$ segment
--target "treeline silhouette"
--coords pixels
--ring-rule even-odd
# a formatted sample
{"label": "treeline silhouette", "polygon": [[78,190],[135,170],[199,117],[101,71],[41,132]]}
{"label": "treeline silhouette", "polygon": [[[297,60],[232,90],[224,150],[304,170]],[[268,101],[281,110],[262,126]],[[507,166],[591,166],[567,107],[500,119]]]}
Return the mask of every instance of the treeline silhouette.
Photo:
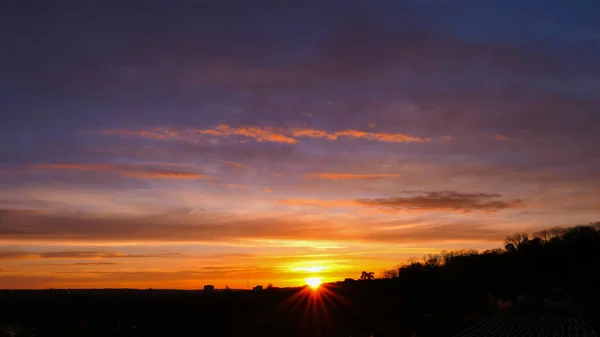
{"label": "treeline silhouette", "polygon": [[227,290],[205,293],[201,291],[143,290],[0,291],[0,324],[19,324],[20,336],[231,336],[413,336],[450,336],[488,317],[498,315],[572,317],[583,317],[598,330],[600,311],[600,222],[584,226],[550,229],[531,234],[519,233],[507,238],[503,248],[481,252],[466,250],[427,255],[420,261],[413,261],[383,273],[383,278],[373,279],[373,273],[365,271],[356,278],[325,285],[316,293],[305,287],[279,289],[274,287],[259,291],[243,291]]}
{"label": "treeline silhouette", "polygon": [[531,235],[524,233],[517,233],[506,238],[504,247],[480,252],[473,250],[443,251],[439,254],[431,254],[424,256],[422,261],[413,260],[401,267],[383,272],[383,278],[397,278],[412,279],[416,278],[433,279],[453,284],[456,289],[464,289],[470,291],[491,291],[509,294],[520,292],[545,294],[568,293],[582,300],[589,299],[589,291],[597,285],[600,263],[600,222],[568,228],[553,228],[536,232]]}
{"label": "treeline silhouette", "polygon": [[419,293],[422,305],[427,306],[442,302],[455,303],[461,298],[466,301],[489,300],[494,297],[496,305],[481,307],[492,311],[497,309],[498,301],[507,300],[522,302],[529,300],[528,310],[532,313],[543,314],[544,310],[557,309],[570,311],[574,314],[586,314],[597,325],[600,312],[600,222],[567,228],[557,227],[536,232],[531,235],[527,233],[517,233],[506,238],[503,247],[482,252],[474,250],[443,251],[439,254],[428,254],[420,261],[413,260],[399,268],[383,271],[383,277],[390,278]]}

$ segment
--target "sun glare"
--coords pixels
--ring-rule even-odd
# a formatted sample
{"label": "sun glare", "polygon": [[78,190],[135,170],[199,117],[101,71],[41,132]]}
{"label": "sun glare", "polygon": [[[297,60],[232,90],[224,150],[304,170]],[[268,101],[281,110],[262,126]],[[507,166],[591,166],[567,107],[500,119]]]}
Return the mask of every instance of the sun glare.
{"label": "sun glare", "polygon": [[322,282],[321,278],[315,277],[313,278],[306,278],[305,281],[307,285],[314,289],[317,289],[322,283]]}

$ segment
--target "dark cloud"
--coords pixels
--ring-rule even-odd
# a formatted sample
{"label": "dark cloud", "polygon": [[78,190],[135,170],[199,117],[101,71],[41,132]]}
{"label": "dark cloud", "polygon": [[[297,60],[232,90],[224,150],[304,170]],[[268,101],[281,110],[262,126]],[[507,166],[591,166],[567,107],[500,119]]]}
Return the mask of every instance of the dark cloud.
{"label": "dark cloud", "polygon": [[439,192],[416,192],[420,195],[413,196],[389,198],[369,199],[361,199],[357,201],[362,205],[376,207],[386,210],[395,211],[423,211],[462,212],[482,211],[485,212],[494,212],[502,210],[521,208],[526,206],[524,202],[520,199],[508,200],[496,200],[501,196],[498,194],[474,193],[462,193],[454,191],[441,191]]}

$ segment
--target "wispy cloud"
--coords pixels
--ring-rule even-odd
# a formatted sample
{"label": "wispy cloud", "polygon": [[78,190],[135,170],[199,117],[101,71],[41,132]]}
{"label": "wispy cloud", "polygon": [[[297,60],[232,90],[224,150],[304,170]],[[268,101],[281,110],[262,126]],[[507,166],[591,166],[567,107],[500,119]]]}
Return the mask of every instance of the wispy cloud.
{"label": "wispy cloud", "polygon": [[[379,242],[387,242],[395,240],[399,242],[418,242],[418,237],[429,227],[413,226],[395,234],[390,232],[389,228],[392,224],[388,221],[383,223],[378,220],[355,222],[351,218],[341,222],[329,215],[308,218],[300,217],[289,219],[278,216],[259,216],[251,219],[246,215],[235,215],[203,214],[199,213],[192,216],[181,215],[121,216],[117,215],[99,217],[87,214],[41,215],[21,215],[9,223],[2,223],[3,227],[10,230],[17,228],[21,230],[18,234],[4,235],[0,241],[6,244],[15,244],[26,242],[90,243],[163,242],[182,243],[186,242],[232,244],[265,245],[265,240],[286,240],[290,242],[362,242],[366,241]],[[94,251],[54,251],[42,253],[5,252],[0,254],[3,259],[96,259],[147,257],[162,257],[171,255],[154,254],[150,255],[129,255],[116,252]],[[408,207],[404,205],[388,204],[392,201],[363,201],[349,200],[337,201],[291,199],[279,201],[280,205],[307,207],[377,207],[378,209]],[[413,200],[411,208],[421,210],[450,210],[456,212],[468,210],[474,207],[485,210],[494,210],[506,206],[478,204],[474,206],[457,203],[453,206],[448,202],[443,205],[423,205],[423,201]],[[444,232],[429,233],[426,241],[461,239],[454,236],[452,231]],[[394,219],[395,228],[404,222]],[[378,236],[381,231],[388,232],[388,236]],[[481,241],[489,241],[491,237],[480,237]],[[352,230],[348,230],[349,223],[353,223]],[[412,241],[405,241],[408,235]]]}
{"label": "wispy cloud", "polygon": [[426,192],[416,191],[405,191],[406,197],[397,197],[350,200],[331,200],[309,199],[287,199],[279,200],[277,204],[293,206],[341,207],[372,207],[387,212],[451,212],[466,213],[478,211],[485,212],[495,212],[508,209],[514,209],[526,207],[524,201],[520,199],[504,200],[497,200],[502,196],[497,194],[475,193],[463,193],[452,191]]}
{"label": "wispy cloud", "polygon": [[182,257],[183,255],[179,253],[153,254],[129,254],[117,252],[103,251],[64,251],[34,252],[10,251],[0,251],[0,260],[27,260],[50,259],[64,259],[68,260],[85,259],[103,259],[126,258],[149,258],[172,257]]}
{"label": "wispy cloud", "polygon": [[268,126],[264,127],[254,126],[242,126],[234,127],[226,124],[222,124],[210,129],[196,129],[174,130],[163,128],[156,128],[148,130],[125,130],[121,129],[113,130],[103,130],[99,131],[100,134],[109,135],[116,135],[122,137],[130,137],[149,138],[159,140],[165,140],[169,139],[193,141],[205,136],[222,137],[227,137],[234,136],[253,139],[258,142],[267,142],[291,144],[296,144],[300,138],[305,138],[320,139],[332,141],[338,140],[342,138],[359,139],[382,142],[395,143],[409,142],[424,143],[432,142],[431,138],[422,138],[408,135],[401,133],[393,133],[369,132],[360,130],[350,129],[330,132],[325,130],[306,128],[287,128]]}
{"label": "wispy cloud", "polygon": [[271,127],[265,127],[263,128],[255,126],[250,126],[232,127],[228,125],[222,124],[213,129],[197,129],[193,131],[194,134],[201,135],[207,135],[219,137],[240,136],[253,139],[259,142],[270,142],[294,144],[298,141],[297,140],[285,135],[279,128]]}
{"label": "wispy cloud", "polygon": [[144,179],[205,179],[209,177],[199,173],[186,171],[174,170],[164,170],[148,167],[141,165],[107,164],[94,164],[72,163],[70,164],[36,164],[28,165],[27,168],[47,169],[66,170],[89,171],[102,171],[118,173],[123,176]]}
{"label": "wispy cloud", "polygon": [[310,199],[283,199],[276,202],[281,205],[296,206],[308,206],[327,207],[331,207],[360,206],[356,201],[350,200],[332,200]]}
{"label": "wispy cloud", "polygon": [[24,264],[22,265],[29,266],[37,266],[35,267],[44,266],[56,266],[60,267],[61,266],[65,267],[80,266],[110,266],[119,265],[119,263],[115,262],[87,262],[65,263],[39,263],[35,262],[37,263]]}
{"label": "wispy cloud", "polygon": [[310,174],[305,174],[304,177],[307,178],[323,179],[330,180],[371,180],[400,177],[400,174],[387,174],[383,173],[375,174],[360,174],[338,173],[314,173]]}
{"label": "wispy cloud", "polygon": [[233,161],[221,160],[218,161],[221,162],[233,168],[238,169],[244,169],[248,167],[247,165],[237,162]]}

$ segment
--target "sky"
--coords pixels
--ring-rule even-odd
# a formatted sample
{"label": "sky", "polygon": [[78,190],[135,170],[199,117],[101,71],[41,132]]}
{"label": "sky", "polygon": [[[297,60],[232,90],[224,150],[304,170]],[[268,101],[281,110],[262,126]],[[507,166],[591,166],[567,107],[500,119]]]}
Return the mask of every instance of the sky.
{"label": "sky", "polygon": [[488,249],[502,246],[502,239],[510,233],[600,221],[600,26],[598,1],[433,0],[173,1],[86,1],[13,1],[0,12],[0,272],[0,288],[202,288],[204,284],[236,288],[272,283],[277,286],[300,286],[308,276],[330,281],[359,276],[362,270],[380,272],[422,255],[452,249]]}

